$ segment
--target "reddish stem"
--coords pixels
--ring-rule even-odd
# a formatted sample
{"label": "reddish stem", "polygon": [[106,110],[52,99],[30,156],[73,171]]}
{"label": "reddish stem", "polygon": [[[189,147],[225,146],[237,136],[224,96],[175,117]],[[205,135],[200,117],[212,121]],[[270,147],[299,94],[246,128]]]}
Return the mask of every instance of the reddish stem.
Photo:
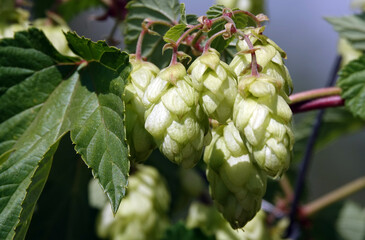
{"label": "reddish stem", "polygon": [[[252,51],[251,54],[251,72],[252,76],[259,76],[258,69],[257,59],[256,56],[255,51]],[[240,31],[239,31],[241,35],[243,34],[244,39],[246,42],[250,50],[252,50],[254,49],[253,45],[248,36]]]}
{"label": "reddish stem", "polygon": [[171,59],[170,66],[175,65],[177,62],[177,56],[178,50],[177,46],[174,46],[173,49],[172,57]]}
{"label": "reddish stem", "polygon": [[299,113],[314,110],[326,108],[333,107],[343,106],[345,101],[341,97],[341,96],[336,95],[338,96],[332,96],[320,98],[305,102],[301,102],[294,104],[290,106],[294,114],[295,113]]}
{"label": "reddish stem", "polygon": [[210,46],[214,39],[215,39],[219,36],[220,36],[228,31],[224,30],[226,29],[222,30],[216,33],[209,38],[206,43],[204,48],[203,53],[207,52],[209,50]]}
{"label": "reddish stem", "polygon": [[330,96],[337,95],[341,94],[342,91],[341,88],[337,87],[329,87],[327,88],[322,88],[306,91],[297,93],[290,96],[291,104],[295,104],[301,102],[315,99],[316,98],[325,97]]}
{"label": "reddish stem", "polygon": [[148,33],[150,27],[155,24],[166,25],[164,26],[172,27],[173,25],[167,22],[163,21],[155,21],[149,20],[147,24],[145,24],[147,25],[142,27],[142,30],[139,36],[137,41],[136,52],[136,60],[141,60],[142,58],[142,44],[145,34]]}
{"label": "reddish stem", "polygon": [[234,13],[232,14],[242,13],[248,16],[255,22],[257,27],[261,27],[261,23],[255,15],[250,12],[242,10],[237,10],[232,12]]}

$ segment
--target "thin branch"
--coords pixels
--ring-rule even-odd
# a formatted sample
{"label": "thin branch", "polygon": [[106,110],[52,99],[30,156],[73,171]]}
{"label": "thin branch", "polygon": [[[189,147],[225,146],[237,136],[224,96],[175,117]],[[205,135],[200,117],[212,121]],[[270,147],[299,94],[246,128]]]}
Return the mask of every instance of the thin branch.
{"label": "thin branch", "polygon": [[341,88],[337,87],[329,87],[327,88],[322,88],[306,91],[294,94],[289,97],[291,101],[291,104],[295,104],[301,102],[315,99],[317,98],[331,96],[336,95],[340,95],[342,91]]}
{"label": "thin branch", "polygon": [[290,106],[293,113],[298,113],[315,110],[328,108],[335,107],[343,106],[345,102],[341,97],[342,96],[328,96],[330,97],[325,97],[312,100],[313,101],[302,102],[295,104],[291,104]]}
{"label": "thin branch", "polygon": [[[290,215],[289,213],[290,222],[286,232],[285,237],[287,237],[295,239],[296,236],[295,229],[298,211],[298,208],[303,190],[305,184],[306,176],[308,171],[312,156],[315,143],[318,136],[325,110],[323,109],[318,112],[312,132],[308,141],[305,153],[302,161],[300,167],[299,175],[297,181],[296,181],[294,198],[293,202],[291,206]],[[337,75],[340,65],[341,61],[341,57],[337,57],[335,63],[328,80],[326,87],[330,87],[334,85],[337,79]]]}
{"label": "thin branch", "polygon": [[114,36],[118,28],[119,22],[120,24],[119,20],[115,19],[114,24],[111,30],[111,31],[106,39],[106,40],[109,46],[110,45],[116,45],[117,43],[117,42],[114,38]]}
{"label": "thin branch", "polygon": [[206,43],[204,48],[203,53],[207,52],[210,47],[210,46],[214,39],[215,39],[228,31],[224,30],[226,29],[222,30],[216,33],[209,38]]}
{"label": "thin branch", "polygon": [[309,203],[302,207],[301,212],[302,216],[307,217],[311,216],[316,213],[320,210],[329,205],[349,196],[354,193],[359,191],[363,189],[365,189],[365,176],[363,176],[329,193],[310,203]]}
{"label": "thin branch", "polygon": [[283,175],[279,182],[280,185],[285,195],[286,200],[289,202],[291,202],[293,200],[294,192],[289,180],[287,176],[285,175]]}

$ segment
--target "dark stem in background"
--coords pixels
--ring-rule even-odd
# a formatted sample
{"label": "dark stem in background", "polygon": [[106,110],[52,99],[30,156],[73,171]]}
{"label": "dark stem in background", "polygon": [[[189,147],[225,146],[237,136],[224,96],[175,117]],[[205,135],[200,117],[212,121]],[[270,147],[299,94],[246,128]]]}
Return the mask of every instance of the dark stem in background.
{"label": "dark stem in background", "polygon": [[112,45],[113,46],[118,44],[119,42],[116,40],[115,40],[114,36],[118,28],[118,26],[120,22],[118,19],[115,19],[114,25],[113,26],[111,30],[111,31],[106,39],[106,41],[108,45]]}
{"label": "dark stem in background", "polygon": [[[298,209],[299,203],[303,189],[309,167],[310,161],[312,157],[314,146],[319,133],[319,131],[325,110],[323,109],[318,112],[312,132],[307,145],[304,157],[300,166],[300,170],[298,178],[295,187],[294,195],[294,199],[292,203],[290,214],[289,213],[290,222],[289,226],[285,235],[285,237],[289,237],[291,239],[297,239],[299,236],[299,230],[294,228],[297,226],[296,222],[296,218],[298,214]],[[337,57],[335,63],[328,81],[325,87],[331,87],[336,83],[337,77],[337,73],[339,69],[341,61],[341,57]]]}

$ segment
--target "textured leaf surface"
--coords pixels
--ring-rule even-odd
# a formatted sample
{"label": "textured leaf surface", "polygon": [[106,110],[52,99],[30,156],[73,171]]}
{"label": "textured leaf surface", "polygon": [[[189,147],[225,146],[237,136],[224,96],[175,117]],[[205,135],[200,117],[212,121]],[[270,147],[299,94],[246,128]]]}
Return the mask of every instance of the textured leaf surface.
{"label": "textured leaf surface", "polygon": [[354,48],[360,50],[364,51],[365,49],[365,15],[364,13],[359,15],[354,15],[342,17],[330,18],[326,18],[326,19],[334,28],[339,34],[342,38],[346,38],[351,44]]}
{"label": "textured leaf surface", "polygon": [[[137,41],[139,35],[142,29],[141,24],[147,18],[152,19],[150,20],[164,21],[173,25],[177,22],[180,10],[180,6],[178,0],[162,0],[158,1],[144,0],[134,0],[127,5],[128,13],[126,20],[126,25],[124,37],[126,49],[131,53],[135,53]],[[165,43],[162,37],[168,31],[169,27],[156,24],[153,26],[152,30],[160,34],[160,36],[156,36],[148,34],[145,35],[142,47],[142,55],[159,66],[161,68],[167,66],[171,57],[170,51],[166,51],[166,53],[162,55],[162,48]]]}
{"label": "textured leaf surface", "polygon": [[365,239],[365,209],[359,205],[351,201],[347,201],[343,207],[340,212],[339,218],[337,220],[337,230],[342,237],[346,240],[361,240]]}
{"label": "textured leaf surface", "polygon": [[187,23],[186,12],[186,8],[184,3],[181,3],[180,6],[180,23],[182,23],[186,25]]}
{"label": "textured leaf surface", "polygon": [[[340,137],[346,134],[349,134],[354,132],[365,127],[365,121],[360,119],[353,116],[350,112],[343,108],[335,108],[326,110],[315,146],[316,150],[324,147],[328,144]],[[311,134],[315,120],[316,113],[309,113],[307,117],[297,124],[295,126],[295,137],[296,141],[294,147],[294,155],[293,162],[297,162],[301,160],[304,155],[307,143]]]}
{"label": "textured leaf surface", "polygon": [[342,90],[342,96],[345,100],[345,104],[346,108],[350,110],[355,116],[365,119],[365,59],[365,55],[363,55],[357,59],[352,61],[348,64],[339,72],[339,76],[338,85]]}
{"label": "textured leaf surface", "polygon": [[[0,41],[0,83],[3,91],[0,97],[0,152],[0,239],[23,239],[26,233],[37,201],[46,182],[51,166],[54,153],[62,136],[70,130],[74,141],[76,150],[81,154],[84,160],[92,169],[94,174],[100,181],[111,200],[115,211],[118,207],[121,199],[124,195],[129,168],[128,154],[124,136],[122,94],[126,77],[129,73],[128,55],[114,49],[110,49],[101,43],[85,43],[90,40],[72,38],[72,44],[74,51],[79,53],[89,60],[79,67],[78,72],[76,63],[79,59],[66,57],[58,53],[49,42],[41,31],[34,29],[28,31],[17,33],[14,39],[5,39]],[[6,82],[6,76],[16,80]],[[19,75],[18,71],[27,73]]]}
{"label": "textured leaf surface", "polygon": [[172,43],[176,42],[179,38],[184,32],[186,28],[186,24],[178,24],[174,26],[167,31],[163,38],[166,42]]}

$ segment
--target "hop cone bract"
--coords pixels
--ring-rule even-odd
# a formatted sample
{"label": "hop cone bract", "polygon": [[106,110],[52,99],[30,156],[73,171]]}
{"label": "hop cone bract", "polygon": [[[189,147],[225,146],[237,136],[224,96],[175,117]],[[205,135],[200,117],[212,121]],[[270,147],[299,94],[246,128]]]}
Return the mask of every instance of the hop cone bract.
{"label": "hop cone bract", "polygon": [[101,214],[97,228],[97,230],[99,237],[115,240],[122,240],[127,239],[131,240],[160,239],[169,223],[168,221],[167,212],[169,208],[170,198],[165,182],[156,169],[152,167],[141,165],[137,167],[137,172],[129,177],[129,184],[126,196],[122,201],[120,206],[114,218],[111,209],[110,204],[106,205]]}
{"label": "hop cone bract", "polygon": [[131,158],[138,162],[146,160],[156,146],[152,136],[148,133],[144,127],[145,122],[144,120],[144,116],[146,109],[142,102],[143,95],[147,87],[151,81],[157,74],[159,70],[154,64],[147,62],[130,58],[130,62],[132,66],[132,70],[129,77],[127,87],[126,85],[124,100],[125,100],[126,118],[125,122],[127,139],[129,146]]}
{"label": "hop cone bract", "polygon": [[143,102],[148,108],[145,117],[145,129],[152,135],[160,150],[168,159],[187,168],[193,167],[199,160],[202,154],[204,143],[204,137],[208,130],[209,124],[208,120],[198,103],[199,94],[192,85],[190,77],[187,75],[185,67],[181,63],[177,63],[162,70],[153,80],[145,92]]}
{"label": "hop cone bract", "polygon": [[236,99],[233,112],[233,120],[236,126],[244,140],[246,145],[257,163],[269,176],[274,177],[280,176],[283,172],[287,170],[289,166],[291,158],[291,152],[294,142],[294,138],[291,126],[292,114],[291,110],[285,99],[288,98],[282,90],[283,82],[279,79],[275,79],[269,75],[260,74],[259,77],[249,75],[241,77],[238,88],[240,93]]}
{"label": "hop cone bract", "polygon": [[[284,52],[274,42],[263,35],[259,35],[260,39],[254,36],[250,37],[250,40],[253,44],[255,49],[257,49],[255,52],[258,66],[259,64],[260,72],[261,73],[268,75],[283,82],[283,89],[286,94],[290,94],[293,87],[291,78],[287,68],[284,64],[283,60]],[[251,65],[251,54],[248,52],[249,48],[247,44],[244,40],[239,40],[237,43],[237,49],[238,53],[231,62],[229,66],[235,72],[238,77],[245,74],[250,71]]]}
{"label": "hop cone bract", "polygon": [[220,55],[215,49],[211,49],[199,57],[192,63],[188,70],[195,87],[201,92],[201,96],[200,101],[204,111],[211,118],[215,119],[221,123],[225,123],[230,118],[231,118],[233,106],[237,92],[237,82],[235,74],[229,67],[227,64],[220,60]]}
{"label": "hop cone bract", "polygon": [[251,220],[260,209],[262,198],[266,190],[266,174],[251,162],[249,153],[244,144],[238,131],[231,121],[225,126],[221,126],[213,130],[213,138],[210,144],[205,148],[204,160],[207,165],[207,177],[210,184],[210,192],[215,203],[218,209],[234,229],[243,227],[247,222]]}

